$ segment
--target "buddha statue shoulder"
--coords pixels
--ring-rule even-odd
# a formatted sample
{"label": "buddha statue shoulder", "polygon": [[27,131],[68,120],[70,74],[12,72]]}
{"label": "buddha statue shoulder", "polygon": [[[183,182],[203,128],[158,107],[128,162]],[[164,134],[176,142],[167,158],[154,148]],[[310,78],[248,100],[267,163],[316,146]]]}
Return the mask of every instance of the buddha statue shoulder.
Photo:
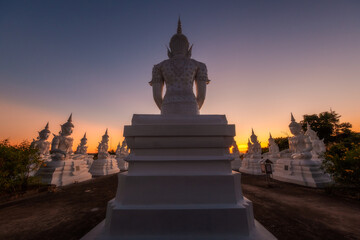
{"label": "buddha statue shoulder", "polygon": [[[152,79],[149,83],[153,89],[153,96],[156,104],[161,111],[161,115],[197,115],[204,102],[206,93],[206,86],[209,82],[206,65],[191,58],[192,45],[190,48],[187,37],[182,34],[181,22],[179,18],[177,32],[171,39],[169,44],[168,55],[169,59],[161,62],[153,67],[152,75]],[[193,89],[194,82],[196,86],[196,95],[194,94]],[[164,96],[163,95],[164,84],[166,87],[166,92]]]}

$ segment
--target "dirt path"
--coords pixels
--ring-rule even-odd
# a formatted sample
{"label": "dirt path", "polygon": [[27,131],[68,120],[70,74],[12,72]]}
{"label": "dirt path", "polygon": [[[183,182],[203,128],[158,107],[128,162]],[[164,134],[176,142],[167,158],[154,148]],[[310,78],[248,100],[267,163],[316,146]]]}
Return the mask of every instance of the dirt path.
{"label": "dirt path", "polygon": [[[270,189],[262,177],[243,175],[242,180],[243,193],[248,198],[253,201],[255,218],[260,222],[279,239],[360,239],[360,202],[327,195],[323,190],[317,190],[279,182],[274,182]],[[35,239],[39,240],[44,239],[79,239],[98,223],[105,218],[106,203],[115,196],[117,181],[117,175],[113,175],[61,188],[56,193],[43,193],[31,198],[0,205],[0,239],[12,240],[17,239],[26,240]]]}
{"label": "dirt path", "polygon": [[312,189],[291,184],[273,181],[270,188],[263,177],[242,174],[242,187],[244,195],[253,202],[255,218],[265,226],[271,232],[280,239],[360,239],[360,202],[355,200],[346,199],[328,195],[323,190],[317,189]]}
{"label": "dirt path", "polygon": [[8,240],[17,239],[21,240],[32,239],[41,239],[64,240],[79,239],[100,222],[104,219],[105,215],[107,202],[115,196],[117,184],[117,174],[75,184],[60,188],[56,193],[43,193],[38,196],[11,204],[7,205],[0,205],[0,239]]}

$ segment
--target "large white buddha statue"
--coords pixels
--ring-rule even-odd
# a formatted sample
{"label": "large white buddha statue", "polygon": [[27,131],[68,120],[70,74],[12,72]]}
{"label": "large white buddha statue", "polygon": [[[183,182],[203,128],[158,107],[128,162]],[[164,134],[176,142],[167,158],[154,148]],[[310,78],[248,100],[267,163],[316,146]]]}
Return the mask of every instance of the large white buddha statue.
{"label": "large white buddha statue", "polygon": [[55,135],[52,141],[51,148],[52,159],[55,160],[65,160],[70,159],[73,152],[72,148],[73,146],[73,138],[69,136],[72,134],[74,126],[72,123],[72,113],[65,124],[61,125],[61,130],[58,135],[53,134]]}
{"label": "large white buddha statue", "polygon": [[[135,114],[130,125],[124,126],[124,136],[131,151],[126,160],[129,164],[128,172],[118,173],[118,187],[116,197],[108,203],[106,220],[101,223],[82,239],[84,240],[137,239],[169,239],[241,239],[245,240],[256,239],[275,239],[267,230],[254,220],[252,203],[241,194],[241,174],[231,171],[231,162],[233,158],[228,149],[232,146],[235,133],[235,126],[228,123],[224,115],[200,115],[199,111],[205,99],[206,85],[208,81],[206,65],[190,58],[191,50],[186,36],[182,34],[181,25],[179,20],[176,34],[171,38],[168,59],[154,66],[151,83],[154,99],[162,114]],[[192,93],[194,81],[196,85],[196,94]],[[166,91],[163,97],[163,90],[166,85]]]}
{"label": "large white buddha statue", "polygon": [[47,140],[50,134],[49,125],[49,123],[47,123],[44,129],[38,132],[39,134],[39,135],[36,140],[34,138],[31,144],[31,147],[37,149],[38,149],[40,158],[46,158],[50,156],[49,147],[50,149],[50,142],[48,141]]}
{"label": "large white buddha statue", "polygon": [[[189,43],[187,37],[182,34],[182,30],[180,20],[178,23],[177,33],[170,39],[170,51],[168,48],[168,55],[169,59],[161,62],[153,67],[152,75],[152,79],[149,83],[153,89],[153,97],[162,115],[180,114],[183,115],[197,115],[204,102],[206,93],[206,85],[210,82],[207,75],[207,69],[205,64],[190,58],[192,47],[189,47]],[[194,81],[196,85],[196,96],[194,95],[193,88]],[[163,90],[165,84],[166,86],[166,92],[163,98]]]}

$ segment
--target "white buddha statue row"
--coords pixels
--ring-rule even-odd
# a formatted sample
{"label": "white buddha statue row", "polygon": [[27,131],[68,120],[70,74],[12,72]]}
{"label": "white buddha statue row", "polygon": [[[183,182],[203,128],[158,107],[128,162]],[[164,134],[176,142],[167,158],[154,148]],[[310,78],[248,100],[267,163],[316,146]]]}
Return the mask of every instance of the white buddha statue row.
{"label": "white buddha statue row", "polygon": [[[41,177],[43,182],[49,184],[54,184],[60,186],[66,185],[74,182],[78,182],[90,179],[91,177],[101,176],[117,172],[119,172],[118,164],[116,161],[115,156],[111,156],[108,152],[108,144],[109,140],[108,129],[106,132],[98,146],[98,159],[94,161],[93,156],[87,154],[87,148],[88,150],[86,132],[84,135],[76,149],[75,154],[73,151],[73,139],[71,136],[74,126],[72,122],[72,113],[65,124],[61,124],[61,130],[58,135],[54,135],[51,144],[47,140],[50,134],[49,123],[39,133],[38,138],[31,143],[31,147],[38,149],[40,157],[44,162],[36,174]],[[127,144],[123,142],[124,153],[129,151],[125,149]]]}
{"label": "white buddha statue row", "polygon": [[329,175],[325,174],[321,168],[322,160],[322,155],[326,150],[323,140],[320,140],[316,132],[312,130],[309,124],[307,124],[307,130],[304,134],[300,123],[297,123],[292,113],[291,116],[291,123],[288,125],[293,136],[288,138],[289,144],[289,149],[278,152],[278,148],[271,137],[271,144],[269,138],[269,153],[265,156],[270,158],[274,163],[273,178],[279,180],[312,187],[323,187],[331,183],[331,179]]}

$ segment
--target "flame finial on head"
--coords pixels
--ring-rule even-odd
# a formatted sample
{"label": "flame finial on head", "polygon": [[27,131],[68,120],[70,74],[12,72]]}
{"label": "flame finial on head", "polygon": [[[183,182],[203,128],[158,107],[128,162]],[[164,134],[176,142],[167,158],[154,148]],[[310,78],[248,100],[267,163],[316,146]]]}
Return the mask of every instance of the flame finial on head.
{"label": "flame finial on head", "polygon": [[256,135],[254,133],[253,127],[252,130],[252,135]]}
{"label": "flame finial on head", "polygon": [[272,139],[272,136],[270,132],[269,134],[269,138]]}
{"label": "flame finial on head", "polygon": [[178,19],[177,34],[182,34],[182,27],[180,17],[180,15]]}
{"label": "flame finial on head", "polygon": [[107,136],[108,136],[108,128],[107,128],[104,135]]}
{"label": "flame finial on head", "polygon": [[85,140],[86,138],[86,131],[83,137]]}
{"label": "flame finial on head", "polygon": [[67,122],[60,126],[68,127],[72,127],[73,129],[74,125],[72,123],[72,113],[71,113],[67,121]]}
{"label": "flame finial on head", "polygon": [[68,123],[69,121],[71,124],[72,120],[72,113],[71,113],[68,119]]}
{"label": "flame finial on head", "polygon": [[178,20],[177,31],[172,37],[169,44],[170,49],[168,49],[168,57],[171,58],[176,55],[181,54],[182,54],[189,58],[191,57],[191,50],[189,42],[187,38],[182,32],[182,27],[180,18],[180,16]]}
{"label": "flame finial on head", "polygon": [[296,122],[296,121],[292,113],[291,114],[291,122]]}

